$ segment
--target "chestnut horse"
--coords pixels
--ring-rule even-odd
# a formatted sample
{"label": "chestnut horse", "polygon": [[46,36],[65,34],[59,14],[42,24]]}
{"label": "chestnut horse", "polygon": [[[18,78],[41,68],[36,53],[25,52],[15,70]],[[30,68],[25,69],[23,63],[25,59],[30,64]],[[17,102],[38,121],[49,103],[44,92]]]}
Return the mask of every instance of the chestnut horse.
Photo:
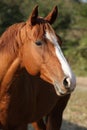
{"label": "chestnut horse", "polygon": [[[56,7],[49,13],[47,17],[43,18],[38,16],[38,6],[35,6],[29,18],[26,22],[19,23],[11,26],[4,32],[0,39],[0,128],[7,130],[26,130],[28,122],[32,124],[36,130],[59,130],[61,125],[62,119],[62,113],[65,108],[71,92],[74,90],[76,82],[75,77],[71,69],[62,52],[60,47],[61,41],[59,37],[55,32],[51,26],[54,22],[57,16],[58,11]],[[45,125],[43,119],[44,115],[47,117]]]}

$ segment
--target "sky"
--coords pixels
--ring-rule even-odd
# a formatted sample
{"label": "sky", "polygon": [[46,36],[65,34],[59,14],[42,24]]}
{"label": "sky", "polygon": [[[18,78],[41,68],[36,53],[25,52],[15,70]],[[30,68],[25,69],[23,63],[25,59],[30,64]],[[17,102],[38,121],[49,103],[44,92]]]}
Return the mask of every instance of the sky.
{"label": "sky", "polygon": [[87,0],[79,0],[85,3],[87,3]]}

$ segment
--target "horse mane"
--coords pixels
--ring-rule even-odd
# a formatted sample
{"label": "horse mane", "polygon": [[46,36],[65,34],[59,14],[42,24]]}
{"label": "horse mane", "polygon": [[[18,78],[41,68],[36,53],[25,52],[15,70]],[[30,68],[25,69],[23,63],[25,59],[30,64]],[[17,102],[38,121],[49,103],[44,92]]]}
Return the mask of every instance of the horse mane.
{"label": "horse mane", "polygon": [[9,52],[10,54],[14,54],[15,53],[16,55],[19,45],[19,44],[16,38],[17,35],[20,30],[25,24],[24,22],[20,23],[17,23],[13,25],[12,25],[9,27],[7,29],[2,35],[0,38],[0,53],[3,53],[3,50],[5,52]]}

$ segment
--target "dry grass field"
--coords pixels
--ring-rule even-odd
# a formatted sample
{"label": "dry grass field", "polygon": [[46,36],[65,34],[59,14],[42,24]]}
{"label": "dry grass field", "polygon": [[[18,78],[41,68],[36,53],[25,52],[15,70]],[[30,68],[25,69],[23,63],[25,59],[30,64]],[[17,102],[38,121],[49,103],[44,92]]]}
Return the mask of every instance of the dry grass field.
{"label": "dry grass field", "polygon": [[62,126],[62,130],[87,130],[87,78],[83,78],[79,77],[81,78],[77,78],[77,85],[76,89],[72,94],[71,99],[70,99],[66,109],[64,112],[64,120]]}

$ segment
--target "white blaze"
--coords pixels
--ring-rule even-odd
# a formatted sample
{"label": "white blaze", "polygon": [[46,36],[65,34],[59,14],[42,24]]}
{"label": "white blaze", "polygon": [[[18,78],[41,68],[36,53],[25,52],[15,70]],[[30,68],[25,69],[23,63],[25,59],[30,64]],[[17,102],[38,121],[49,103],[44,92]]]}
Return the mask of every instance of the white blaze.
{"label": "white blaze", "polygon": [[53,33],[49,33],[51,32],[46,31],[46,38],[50,40],[52,43],[53,44],[54,44],[55,51],[58,59],[61,64],[63,70],[65,75],[70,78],[73,85],[75,85],[76,82],[75,77],[68,63],[63,54],[59,45],[57,41],[56,35]]}

